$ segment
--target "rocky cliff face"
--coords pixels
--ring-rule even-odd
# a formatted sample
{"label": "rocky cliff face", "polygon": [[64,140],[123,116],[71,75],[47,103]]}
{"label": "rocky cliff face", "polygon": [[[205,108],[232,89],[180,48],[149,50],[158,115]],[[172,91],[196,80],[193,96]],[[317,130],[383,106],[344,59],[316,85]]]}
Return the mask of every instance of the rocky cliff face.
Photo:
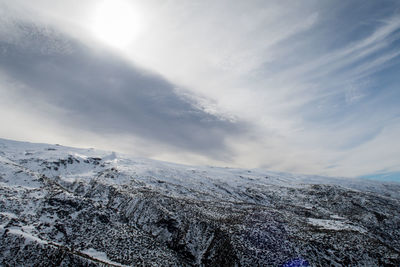
{"label": "rocky cliff face", "polygon": [[400,266],[400,184],[387,184],[362,180],[293,175],[255,170],[203,167],[192,167],[129,157],[90,149],[80,149],[51,145],[23,143],[0,139],[0,265],[9,266]]}

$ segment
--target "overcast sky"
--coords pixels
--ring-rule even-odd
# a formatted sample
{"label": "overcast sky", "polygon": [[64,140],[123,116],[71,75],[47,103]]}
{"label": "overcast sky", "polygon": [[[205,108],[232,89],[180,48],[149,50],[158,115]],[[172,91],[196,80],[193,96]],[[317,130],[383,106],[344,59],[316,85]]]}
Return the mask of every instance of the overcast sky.
{"label": "overcast sky", "polygon": [[102,1],[0,0],[0,137],[21,140],[114,150],[145,157],[190,164],[204,164],[252,168],[257,167],[299,173],[400,180],[400,2],[396,0],[366,1],[255,1],[160,1],[108,0]]}

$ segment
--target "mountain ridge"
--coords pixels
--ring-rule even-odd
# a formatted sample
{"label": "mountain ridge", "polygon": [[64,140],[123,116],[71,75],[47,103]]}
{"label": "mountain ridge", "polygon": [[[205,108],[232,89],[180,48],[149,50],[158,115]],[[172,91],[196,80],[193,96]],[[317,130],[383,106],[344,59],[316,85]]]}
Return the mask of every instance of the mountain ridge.
{"label": "mountain ridge", "polygon": [[5,265],[23,265],[27,258],[34,266],[67,266],[71,265],[94,266],[277,266],[339,266],[354,265],[399,266],[400,260],[400,186],[396,183],[328,177],[284,174],[255,169],[238,169],[215,167],[189,166],[132,157],[113,152],[65,147],[59,145],[37,144],[0,139],[0,188],[2,195],[0,206],[1,263]]}

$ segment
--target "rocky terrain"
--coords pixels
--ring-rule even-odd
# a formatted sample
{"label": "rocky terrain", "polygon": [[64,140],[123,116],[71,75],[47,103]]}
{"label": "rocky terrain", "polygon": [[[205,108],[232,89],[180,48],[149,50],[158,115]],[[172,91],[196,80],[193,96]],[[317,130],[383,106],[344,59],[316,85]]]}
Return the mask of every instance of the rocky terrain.
{"label": "rocky terrain", "polygon": [[79,149],[54,145],[25,143],[0,139],[0,265],[5,266],[286,266],[400,266],[400,185],[396,183],[383,183],[365,180],[287,174],[258,170],[187,166],[133,157],[91,149]]}

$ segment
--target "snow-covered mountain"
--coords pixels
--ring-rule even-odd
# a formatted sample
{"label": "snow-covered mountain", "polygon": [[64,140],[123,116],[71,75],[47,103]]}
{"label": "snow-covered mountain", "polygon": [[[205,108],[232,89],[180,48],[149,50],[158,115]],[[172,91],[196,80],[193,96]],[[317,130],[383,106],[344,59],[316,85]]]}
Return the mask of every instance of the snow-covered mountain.
{"label": "snow-covered mountain", "polygon": [[0,265],[9,266],[400,266],[400,183],[382,183],[368,180],[285,174],[256,169],[241,169],[189,166],[138,158],[91,149],[80,149],[55,145],[26,143],[0,139]]}

